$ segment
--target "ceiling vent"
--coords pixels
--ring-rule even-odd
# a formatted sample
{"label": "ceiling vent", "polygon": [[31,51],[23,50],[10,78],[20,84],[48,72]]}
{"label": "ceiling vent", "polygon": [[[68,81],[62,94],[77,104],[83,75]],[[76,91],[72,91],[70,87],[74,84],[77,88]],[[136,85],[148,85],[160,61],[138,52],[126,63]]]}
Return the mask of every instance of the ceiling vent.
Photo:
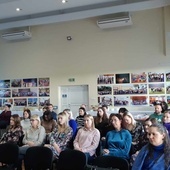
{"label": "ceiling vent", "polygon": [[4,33],[0,36],[5,40],[10,41],[21,40],[30,39],[32,36],[31,32],[27,31],[20,31],[18,32],[14,32]]}
{"label": "ceiling vent", "polygon": [[102,19],[97,21],[97,25],[102,29],[112,28],[117,27],[127,26],[132,25],[132,20],[130,14],[129,16],[129,12],[127,15],[119,16],[118,16],[111,18]]}

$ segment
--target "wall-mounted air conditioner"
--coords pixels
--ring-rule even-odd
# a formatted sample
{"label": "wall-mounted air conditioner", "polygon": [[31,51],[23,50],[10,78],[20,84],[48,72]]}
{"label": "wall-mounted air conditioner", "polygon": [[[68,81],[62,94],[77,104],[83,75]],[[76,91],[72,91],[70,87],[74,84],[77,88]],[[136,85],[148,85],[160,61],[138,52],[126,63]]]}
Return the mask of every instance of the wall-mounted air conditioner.
{"label": "wall-mounted air conditioner", "polygon": [[119,16],[112,18],[102,19],[97,21],[97,25],[102,29],[112,28],[115,27],[119,27],[132,25],[132,20],[130,15],[129,14],[125,16]]}
{"label": "wall-mounted air conditioner", "polygon": [[31,32],[27,31],[18,31],[20,32],[15,32],[3,33],[1,36],[2,38],[8,41],[20,40],[29,39],[33,36],[32,35]]}

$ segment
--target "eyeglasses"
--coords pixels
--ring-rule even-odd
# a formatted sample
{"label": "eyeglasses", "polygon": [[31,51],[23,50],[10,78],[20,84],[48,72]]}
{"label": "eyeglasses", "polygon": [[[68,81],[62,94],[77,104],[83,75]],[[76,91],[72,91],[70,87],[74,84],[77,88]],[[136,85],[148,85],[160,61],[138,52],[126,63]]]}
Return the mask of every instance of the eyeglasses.
{"label": "eyeglasses", "polygon": [[36,120],[37,119],[31,119],[30,121],[32,122]]}

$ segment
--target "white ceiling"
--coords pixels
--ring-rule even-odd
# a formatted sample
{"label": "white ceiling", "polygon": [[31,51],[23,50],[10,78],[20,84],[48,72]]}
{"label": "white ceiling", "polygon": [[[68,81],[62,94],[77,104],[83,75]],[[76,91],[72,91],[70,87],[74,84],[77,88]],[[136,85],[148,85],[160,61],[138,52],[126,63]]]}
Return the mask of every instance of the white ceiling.
{"label": "white ceiling", "polygon": [[[38,25],[45,24],[54,23],[73,20],[82,19],[93,17],[100,16],[117,13],[122,12],[128,12],[142,10],[162,7],[170,5],[170,0],[67,0],[67,3],[63,4],[61,1],[63,0],[0,0],[0,30],[28,26]],[[19,12],[15,12],[17,7],[23,9]]]}

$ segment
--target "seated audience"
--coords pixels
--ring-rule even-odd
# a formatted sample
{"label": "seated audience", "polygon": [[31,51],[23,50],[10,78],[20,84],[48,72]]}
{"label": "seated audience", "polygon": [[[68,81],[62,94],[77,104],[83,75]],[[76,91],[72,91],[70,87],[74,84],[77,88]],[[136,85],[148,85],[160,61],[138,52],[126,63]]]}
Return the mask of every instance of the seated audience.
{"label": "seated audience", "polygon": [[4,107],[4,109],[0,115],[0,129],[5,129],[10,123],[11,112],[10,109],[11,105],[10,104],[6,104]]}
{"label": "seated audience", "polygon": [[98,147],[100,139],[100,134],[99,130],[96,129],[94,123],[94,117],[88,114],[84,116],[84,127],[78,130],[76,137],[73,143],[75,151],[76,150],[82,151],[86,155],[87,161],[91,161],[94,158],[96,149]]}
{"label": "seated audience", "polygon": [[157,123],[150,126],[148,132],[149,143],[142,148],[139,153],[133,164],[132,169],[133,170],[170,170],[170,141],[169,136],[166,130],[162,125]]}
{"label": "seated audience", "polygon": [[95,126],[99,131],[100,133],[101,138],[103,135],[104,128],[108,125],[109,121],[109,120],[106,113],[102,107],[99,107],[97,111],[97,116],[94,118]]}
{"label": "seated audience", "polygon": [[78,129],[82,127],[84,127],[84,116],[87,114],[85,108],[81,107],[79,109],[79,116],[76,117],[77,126],[77,130]]}
{"label": "seated audience", "polygon": [[51,133],[54,129],[57,123],[56,122],[53,118],[50,111],[48,110],[44,112],[42,117],[41,124],[45,129],[46,134],[45,143],[45,144],[49,144],[49,137]]}
{"label": "seated audience", "polygon": [[68,115],[69,126],[72,128],[73,132],[73,138],[75,138],[77,131],[77,123],[74,119],[72,113],[73,112],[69,109],[65,109],[62,111]]}
{"label": "seated audience", "polygon": [[164,128],[165,126],[167,130],[170,137],[170,109],[169,109],[165,111],[163,115],[163,122]]}
{"label": "seated audience", "polygon": [[24,133],[25,133],[26,130],[30,128],[31,124],[30,121],[31,115],[31,111],[29,109],[25,109],[23,113],[23,120],[21,120],[21,125],[23,129]]}
{"label": "seated audience", "polygon": [[155,107],[155,112],[149,116],[151,117],[149,118],[156,118],[159,123],[163,122],[162,121],[163,116],[162,112],[162,108],[161,104],[156,103],[154,107]]}
{"label": "seated audience", "polygon": [[129,154],[131,146],[132,140],[131,133],[130,135],[129,131],[122,128],[122,116],[119,114],[114,114],[112,117],[112,125],[114,126],[115,130],[109,131],[106,136],[106,140],[105,147],[103,150],[103,155],[107,156],[106,155],[119,157],[127,159],[129,159]]}
{"label": "seated audience", "polygon": [[54,158],[58,158],[59,155],[61,151],[65,150],[67,147],[73,135],[73,131],[71,127],[68,124],[68,116],[63,112],[62,112],[58,114],[57,122],[57,126],[55,128],[51,133],[49,138],[50,144],[45,144],[45,147],[47,147],[51,149],[53,153]]}
{"label": "seated audience", "polygon": [[144,131],[142,123],[139,122],[134,119],[132,114],[129,112],[125,113],[124,112],[123,119],[123,127],[129,131],[132,136],[132,144],[130,154],[133,154],[140,150],[139,140],[141,136],[143,136]]}
{"label": "seated audience", "polygon": [[20,118],[18,114],[15,114],[11,116],[10,120],[10,124],[9,128],[2,136],[0,140],[0,143],[7,143],[7,142],[19,144],[19,141],[22,136],[23,136],[23,132],[20,122]]}

